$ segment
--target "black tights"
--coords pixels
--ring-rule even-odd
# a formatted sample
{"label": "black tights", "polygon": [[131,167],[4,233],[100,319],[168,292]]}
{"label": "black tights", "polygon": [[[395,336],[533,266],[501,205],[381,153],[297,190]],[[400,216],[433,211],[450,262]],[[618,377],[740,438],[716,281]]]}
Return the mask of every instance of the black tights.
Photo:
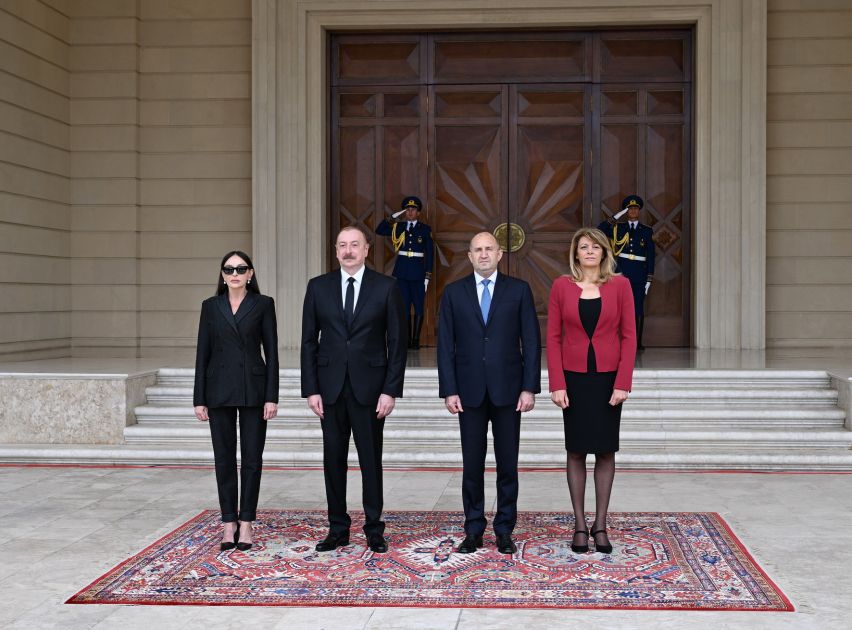
{"label": "black tights", "polygon": [[[584,505],[586,478],[586,453],[576,453],[568,452],[567,461],[567,477],[570,495],[575,516],[575,544],[584,544],[585,540],[582,536],[582,532],[587,530]],[[615,453],[595,454],[595,465],[594,470],[596,513],[591,530],[596,531],[605,529],[608,509],[615,472]],[[595,536],[596,544],[608,545],[609,541],[606,533],[601,532]]]}

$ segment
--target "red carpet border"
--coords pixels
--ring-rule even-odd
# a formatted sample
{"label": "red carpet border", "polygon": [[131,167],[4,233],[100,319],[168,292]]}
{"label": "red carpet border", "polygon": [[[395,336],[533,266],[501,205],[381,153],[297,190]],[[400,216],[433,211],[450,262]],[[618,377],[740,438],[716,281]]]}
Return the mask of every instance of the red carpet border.
{"label": "red carpet border", "polygon": [[314,544],[326,534],[326,514],[318,511],[260,510],[255,526],[255,545],[251,550],[218,552],[221,530],[218,511],[207,510],[116,567],[72,597],[67,603],[174,605],[476,607],[509,608],[600,608],[619,609],[793,611],[790,601],[757,564],[717,513],[612,513],[608,532],[615,551],[610,555],[593,552],[578,555],[569,548],[574,519],[564,513],[522,512],[514,534],[519,551],[511,556],[499,554],[494,547],[493,534],[486,534],[485,549],[467,556],[453,551],[463,537],[460,512],[386,512],[388,554],[372,554],[359,530],[364,516],[354,512],[351,545],[323,554],[314,551]]}

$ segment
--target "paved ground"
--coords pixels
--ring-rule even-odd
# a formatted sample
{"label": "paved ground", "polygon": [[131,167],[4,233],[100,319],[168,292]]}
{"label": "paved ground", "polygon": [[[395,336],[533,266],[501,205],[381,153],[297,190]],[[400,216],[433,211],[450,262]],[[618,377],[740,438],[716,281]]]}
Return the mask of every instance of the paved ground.
{"label": "paved ground", "polygon": [[[796,605],[796,613],[697,612],[355,608],[281,608],[70,605],[62,604],[71,594],[203,509],[217,507],[212,469],[33,467],[0,467],[0,508],[5,542],[0,545],[0,627],[29,629],[184,628],[325,628],[428,629],[643,628],[783,628],[848,628],[852,607],[852,475],[832,474],[619,473],[616,478],[612,507],[613,511],[719,511],[762,566]],[[460,510],[460,472],[387,471],[386,476],[386,510]],[[313,470],[269,470],[264,473],[261,508],[324,508],[322,472]],[[519,506],[523,510],[568,510],[569,500],[563,472],[523,472]],[[360,485],[356,472],[351,475],[350,506],[359,505]],[[492,472],[488,481],[490,504],[494,499]]]}

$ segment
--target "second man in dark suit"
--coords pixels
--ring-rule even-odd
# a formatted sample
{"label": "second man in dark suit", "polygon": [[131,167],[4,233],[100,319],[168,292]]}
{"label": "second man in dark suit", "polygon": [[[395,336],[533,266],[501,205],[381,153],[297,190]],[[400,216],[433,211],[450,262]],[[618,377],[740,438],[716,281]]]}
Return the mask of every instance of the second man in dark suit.
{"label": "second man in dark suit", "polygon": [[364,529],[370,550],[379,554],[388,550],[383,536],[382,439],[384,420],[393,410],[396,398],[402,395],[406,356],[405,321],[401,297],[396,280],[366,268],[365,263],[369,247],[364,231],[354,227],[341,229],[335,241],[336,256],[341,268],[309,280],[305,297],[302,323],[301,390],[310,408],[322,421],[325,483],[330,527],[328,536],[316,546],[317,551],[329,551],[348,544],[351,520],[347,512],[346,499],[347,464],[350,434],[354,435],[362,477],[365,520]]}
{"label": "second man in dark suit", "polygon": [[517,469],[521,413],[532,410],[535,402],[534,395],[540,392],[540,331],[531,289],[525,281],[496,273],[502,251],[493,235],[485,231],[472,238],[468,254],[474,273],[444,287],[440,306],[438,340],[439,394],[452,414],[458,413],[463,457],[463,478],[462,497],[465,516],[465,538],[458,548],[459,553],[471,553],[483,546],[483,534],[486,527],[484,500],[484,471],[486,455],[488,423],[491,421],[497,471],[497,510],[493,524],[498,552],[510,554],[517,550],[511,536],[517,520],[518,473]]}

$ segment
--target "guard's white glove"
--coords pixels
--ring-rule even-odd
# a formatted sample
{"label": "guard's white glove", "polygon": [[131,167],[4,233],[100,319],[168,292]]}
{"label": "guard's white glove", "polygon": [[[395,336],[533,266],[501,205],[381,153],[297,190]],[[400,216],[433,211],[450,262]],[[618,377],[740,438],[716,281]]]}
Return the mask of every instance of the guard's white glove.
{"label": "guard's white glove", "polygon": [[424,292],[428,290],[429,278],[425,278],[424,281]]}
{"label": "guard's white glove", "polygon": [[646,281],[645,286],[645,295],[647,295],[649,291],[651,285],[651,281]]}
{"label": "guard's white glove", "polygon": [[406,212],[406,211],[407,210],[404,209],[400,210],[391,215],[393,217],[392,218],[396,219],[397,218]]}
{"label": "guard's white glove", "polygon": [[617,213],[613,216],[613,220],[617,220],[616,221],[626,213],[627,213],[628,209],[626,208]]}

